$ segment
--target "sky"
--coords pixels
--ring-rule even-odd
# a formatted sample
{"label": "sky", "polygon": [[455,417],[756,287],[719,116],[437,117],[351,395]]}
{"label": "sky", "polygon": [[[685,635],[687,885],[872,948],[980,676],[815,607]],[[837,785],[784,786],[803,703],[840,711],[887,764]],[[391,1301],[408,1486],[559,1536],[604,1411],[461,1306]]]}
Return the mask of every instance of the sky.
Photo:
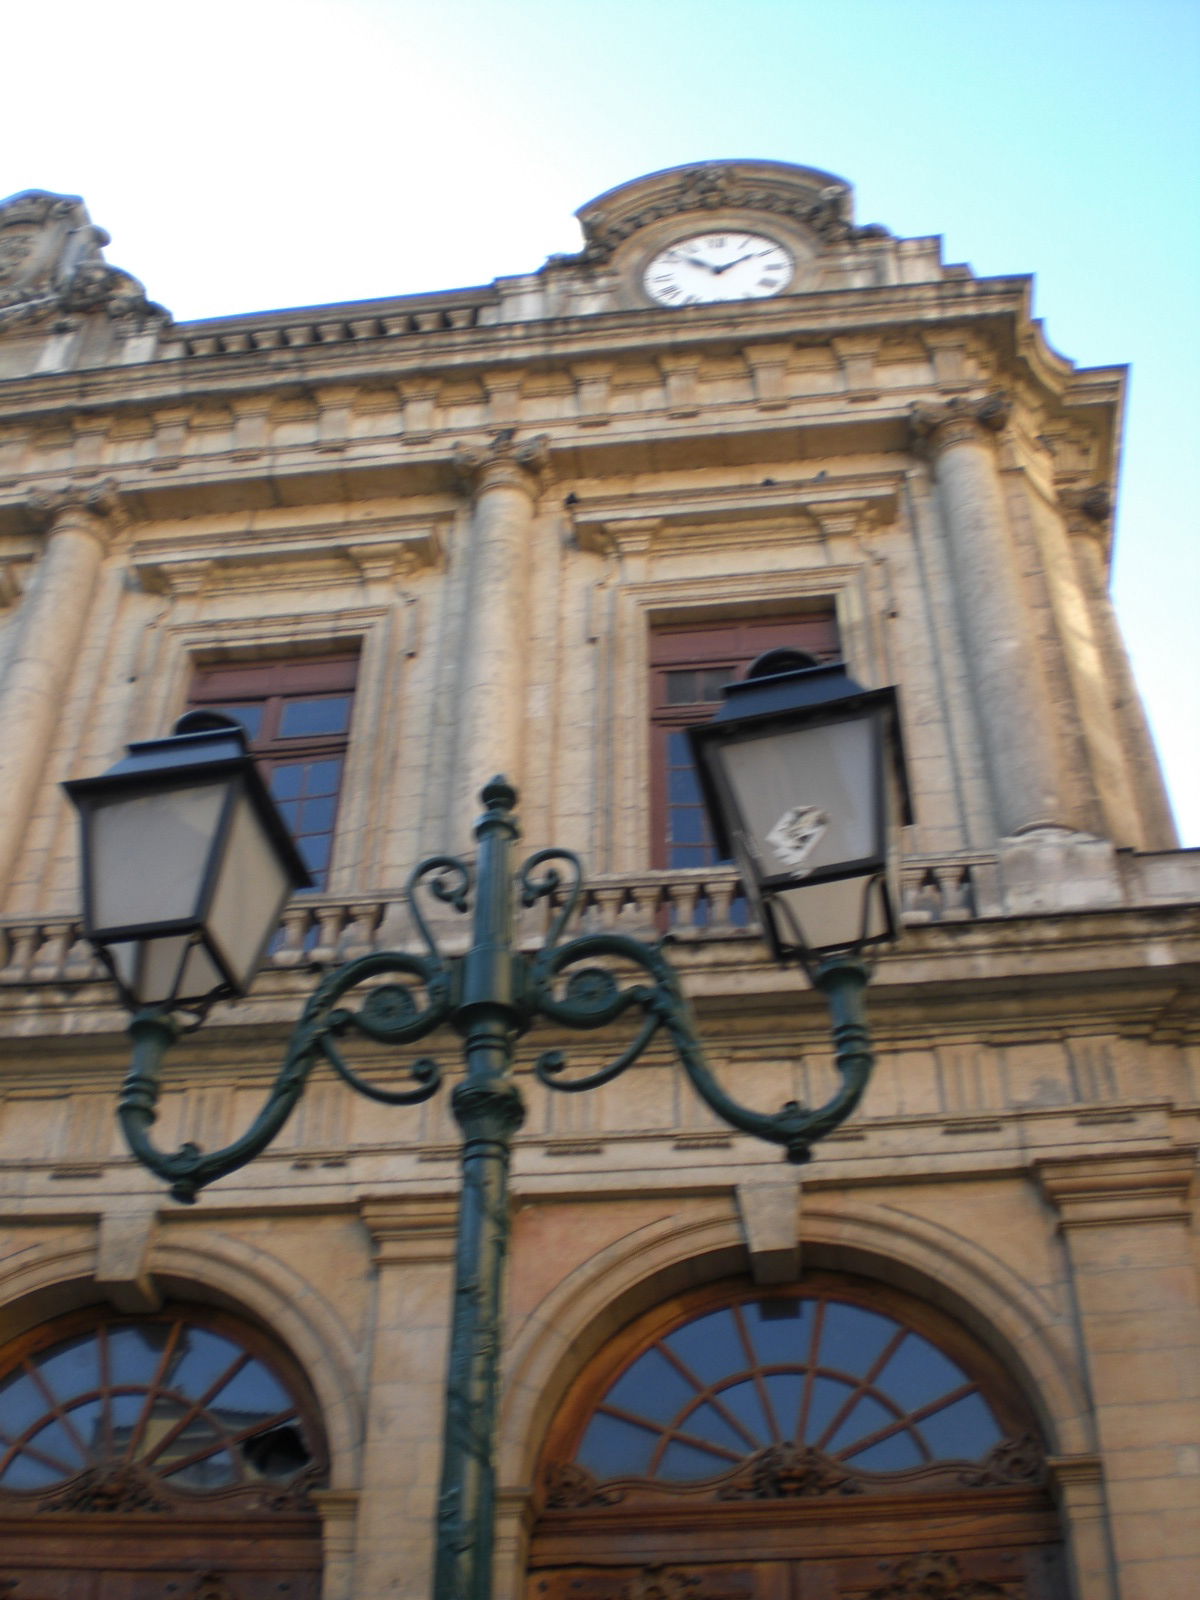
{"label": "sky", "polygon": [[1200,847],[1200,569],[1194,436],[1200,373],[1200,0],[437,0],[207,0],[203,6],[124,0],[117,13],[90,0],[60,0],[54,7],[11,6],[2,27],[8,66],[0,112],[0,196],[33,187],[83,195],[93,219],[112,235],[108,261],[133,273],[178,319],[443,289],[536,269],[548,254],[579,247],[575,210],[608,188],[659,168],[724,157],[760,157],[825,168],[855,185],[857,218],[908,236],[943,234],[946,258],[986,275],[1036,274],[1035,308],[1054,347],[1080,365],[1132,364],[1119,502],[1113,593],[1165,766],[1183,843]]}

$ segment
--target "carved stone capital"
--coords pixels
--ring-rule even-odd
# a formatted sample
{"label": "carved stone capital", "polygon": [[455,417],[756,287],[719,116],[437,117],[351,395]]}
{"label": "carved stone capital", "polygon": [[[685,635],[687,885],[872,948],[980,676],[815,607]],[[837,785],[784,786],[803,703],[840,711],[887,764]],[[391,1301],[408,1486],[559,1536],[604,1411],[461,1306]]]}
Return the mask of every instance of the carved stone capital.
{"label": "carved stone capital", "polygon": [[982,435],[999,433],[1006,425],[1011,411],[1011,400],[1004,391],[996,391],[980,399],[953,398],[943,403],[930,405],[918,404],[910,409],[910,428],[915,448],[935,458],[955,444],[977,442]]}
{"label": "carved stone capital", "polygon": [[518,487],[535,499],[549,475],[548,439],[546,435],[538,435],[525,440],[516,440],[514,429],[504,429],[497,433],[488,445],[460,447],[454,451],[453,463],[456,476],[464,493],[475,499],[494,487]]}
{"label": "carved stone capital", "polygon": [[1100,539],[1107,544],[1113,507],[1111,492],[1106,484],[1095,484],[1088,486],[1062,486],[1058,492],[1058,499],[1070,532]]}
{"label": "carved stone capital", "polygon": [[365,1196],[360,1204],[360,1215],[372,1238],[375,1265],[449,1264],[454,1258],[458,1209],[456,1199],[422,1196],[404,1198],[389,1196]]}
{"label": "carved stone capital", "polygon": [[107,479],[96,482],[64,485],[60,487],[33,491],[27,499],[28,510],[36,525],[51,538],[58,532],[71,528],[89,532],[106,547],[114,536],[126,526],[130,519],[115,480]]}

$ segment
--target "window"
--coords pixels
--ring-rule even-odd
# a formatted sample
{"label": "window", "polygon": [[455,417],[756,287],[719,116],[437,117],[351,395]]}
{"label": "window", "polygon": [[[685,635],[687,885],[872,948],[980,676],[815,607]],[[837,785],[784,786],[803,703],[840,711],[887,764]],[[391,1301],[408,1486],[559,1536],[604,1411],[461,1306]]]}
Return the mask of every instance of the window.
{"label": "window", "polygon": [[[239,1600],[318,1599],[321,1579],[320,1522],[309,1492],[328,1482],[327,1453],[317,1408],[301,1370],[258,1330],[213,1309],[175,1305],[143,1317],[96,1309],[81,1311],[36,1329],[0,1352],[0,1532],[5,1580],[17,1593],[119,1600],[136,1595],[236,1595]],[[203,1587],[219,1570],[228,1587]]]}
{"label": "window", "polygon": [[746,618],[699,625],[664,625],[653,628],[650,643],[651,695],[653,865],[662,868],[691,868],[712,865],[717,859],[683,728],[709,719],[721,707],[723,685],[743,676],[747,666],[766,650],[783,647],[806,651],[821,661],[838,659],[840,652],[835,618],[830,610],[783,619]]}
{"label": "window", "polygon": [[801,1286],[765,1290],[744,1281],[690,1291],[648,1313],[614,1337],[576,1383],[551,1427],[542,1453],[529,1561],[529,1600],[608,1600],[643,1592],[710,1600],[763,1600],[842,1595],[867,1600],[907,1600],[936,1591],[996,1600],[1064,1600],[1060,1529],[1047,1484],[1044,1445],[1029,1405],[997,1360],[945,1314],[898,1291],[847,1275],[813,1271]]}
{"label": "window", "polygon": [[269,788],[318,889],[326,888],[357,673],[357,657],[315,658],[282,662],[217,666],[200,670],[194,682],[188,706],[225,712],[241,722]]}

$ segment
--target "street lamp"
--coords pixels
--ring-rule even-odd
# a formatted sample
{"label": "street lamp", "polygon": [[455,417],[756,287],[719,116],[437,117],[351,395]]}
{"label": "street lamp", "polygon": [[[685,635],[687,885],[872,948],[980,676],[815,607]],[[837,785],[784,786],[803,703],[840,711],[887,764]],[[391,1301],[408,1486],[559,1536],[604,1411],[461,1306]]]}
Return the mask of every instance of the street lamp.
{"label": "street lamp", "polygon": [[[515,1043],[539,1017],[564,1028],[591,1031],[631,1017],[634,1036],[606,1066],[574,1076],[561,1049],[542,1052],[533,1074],[550,1089],[574,1093],[608,1084],[628,1069],[660,1033],[671,1043],[690,1082],[708,1107],[734,1128],[781,1146],[788,1160],[798,1163],[855,1109],[873,1064],[862,1002],[863,971],[852,940],[817,971],[831,1008],[839,1088],[815,1111],[792,1101],[773,1114],[746,1107],[726,1093],[706,1062],[678,981],[661,948],[612,931],[565,937],[584,890],[582,866],[574,853],[554,847],[537,851],[514,873],[516,791],[501,777],[484,787],[474,862],[439,854],[417,865],[404,892],[424,949],[374,952],[331,971],[316,988],[290,1038],[278,1076],[252,1126],[223,1150],[162,1152],[151,1141],[165,1053],[181,1032],[180,1009],[202,1014],[213,1000],[245,992],[288,888],[306,881],[294,851],[250,773],[242,740],[231,729],[184,721],[175,737],[138,745],[108,774],[66,785],[83,819],[86,933],[111,969],[130,1009],[133,1056],[117,1112],[135,1158],[169,1183],[175,1199],[191,1203],[202,1186],[240,1168],[264,1150],[286,1122],[317,1062],[324,1061],[354,1089],[386,1105],[413,1105],[431,1098],[442,1085],[441,1067],[427,1056],[410,1062],[404,1084],[390,1088],[360,1075],[342,1049],[355,1036],[388,1045],[412,1045],[445,1025],[462,1035],[465,1070],[450,1099],[462,1136],[462,1176],[437,1525],[433,1600],[489,1600],[495,1511],[493,1462],[503,1268],[509,1231],[508,1176],[512,1141],[525,1116],[512,1068]],[[444,956],[425,921],[419,890],[472,917],[471,944],[462,956]],[[547,899],[555,909],[548,935],[532,956],[514,947],[514,895],[527,907]],[[248,920],[239,939],[230,930],[228,872],[245,877],[236,904]],[[167,910],[148,904],[159,873],[169,895]],[[713,818],[719,836],[740,839],[743,824]],[[338,1003],[359,986],[364,995],[357,1011]],[[773,889],[749,886],[765,908]],[[246,902],[262,892],[255,922]],[[851,974],[845,983],[823,981],[837,971]]]}

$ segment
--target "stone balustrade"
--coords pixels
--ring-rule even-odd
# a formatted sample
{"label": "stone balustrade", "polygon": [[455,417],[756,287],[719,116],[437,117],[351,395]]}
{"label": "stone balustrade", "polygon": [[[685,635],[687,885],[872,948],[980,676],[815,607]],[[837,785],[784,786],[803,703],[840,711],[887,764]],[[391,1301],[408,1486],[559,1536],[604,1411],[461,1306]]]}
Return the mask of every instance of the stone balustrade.
{"label": "stone balustrade", "polygon": [[[651,939],[668,930],[681,942],[751,939],[757,935],[734,871],[720,867],[601,876],[588,880],[573,931],[616,930]],[[296,897],[287,909],[264,966],[277,969],[330,966],[382,948],[418,948],[420,940],[399,890],[350,896],[306,895]],[[1013,914],[1005,904],[1000,860],[993,854],[974,852],[946,858],[909,858],[900,873],[902,922],[907,926],[966,921],[976,917]],[[68,986],[98,980],[104,972],[81,936],[78,916],[50,915],[0,918],[0,987],[43,983]],[[1176,904],[1194,900],[1200,892],[1200,851],[1153,855],[1117,852],[1124,904],[1130,907]],[[557,908],[545,901],[518,912],[518,940],[530,950],[540,943]],[[429,919],[448,953],[465,946],[467,921],[444,910]]]}

